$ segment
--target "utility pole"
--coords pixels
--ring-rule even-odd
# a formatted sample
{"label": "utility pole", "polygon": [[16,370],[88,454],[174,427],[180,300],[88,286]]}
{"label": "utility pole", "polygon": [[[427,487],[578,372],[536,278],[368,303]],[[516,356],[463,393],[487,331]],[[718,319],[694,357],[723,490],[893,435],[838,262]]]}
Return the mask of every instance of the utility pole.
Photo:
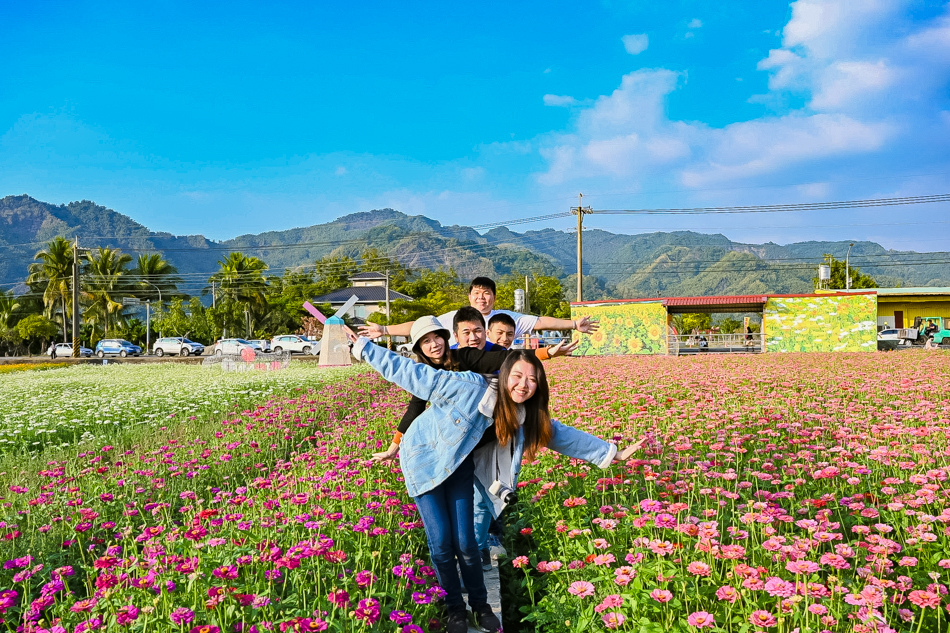
{"label": "utility pole", "polygon": [[529,284],[529,277],[527,274],[525,277],[525,312],[530,314]]}
{"label": "utility pole", "polygon": [[582,201],[583,193],[578,193],[579,203],[577,207],[571,208],[571,213],[576,214],[578,219],[577,232],[577,302],[583,301],[582,246],[583,215],[592,213],[591,206],[585,207],[582,206]]}
{"label": "utility pole", "polygon": [[[389,326],[391,322],[390,314],[390,270],[386,269],[385,292],[386,316],[386,325]],[[392,337],[387,335],[387,348],[392,350]]]}
{"label": "utility pole", "polygon": [[[73,248],[72,300],[72,358],[79,358],[81,350],[79,338],[80,319],[79,300],[80,271],[79,258],[80,251],[78,243],[78,237],[76,237]],[[63,317],[66,318],[65,311]]]}
{"label": "utility pole", "polygon": [[850,243],[846,256],[846,289],[850,291],[851,285],[851,281],[849,263],[850,250],[855,245],[852,243]]}
{"label": "utility pole", "polygon": [[213,280],[211,284],[212,286],[212,307],[216,309],[216,286],[214,281]]}
{"label": "utility pole", "polygon": [[145,355],[149,355],[150,343],[150,300],[146,299],[146,344]]}

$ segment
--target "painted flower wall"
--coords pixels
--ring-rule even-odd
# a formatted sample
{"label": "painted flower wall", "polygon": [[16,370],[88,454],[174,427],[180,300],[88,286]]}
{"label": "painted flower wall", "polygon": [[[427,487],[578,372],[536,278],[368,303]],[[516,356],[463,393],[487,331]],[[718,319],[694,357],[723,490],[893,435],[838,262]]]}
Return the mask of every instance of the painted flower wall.
{"label": "painted flower wall", "polygon": [[572,319],[589,316],[600,321],[600,329],[592,334],[580,336],[580,346],[574,354],[581,356],[644,354],[665,354],[667,350],[666,332],[667,328],[667,319],[666,310],[660,301],[631,303],[572,306]]}
{"label": "painted flower wall", "polygon": [[847,296],[830,295],[802,297],[770,297],[766,303],[764,317],[767,352],[813,352],[876,351],[876,330],[877,304],[875,295],[855,295]]}

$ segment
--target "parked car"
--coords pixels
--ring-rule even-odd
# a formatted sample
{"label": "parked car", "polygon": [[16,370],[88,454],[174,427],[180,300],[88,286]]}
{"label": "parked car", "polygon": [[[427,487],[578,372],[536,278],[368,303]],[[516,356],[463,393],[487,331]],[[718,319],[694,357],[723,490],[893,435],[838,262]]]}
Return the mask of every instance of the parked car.
{"label": "parked car", "polygon": [[124,339],[102,339],[97,343],[95,353],[100,359],[106,355],[117,355],[121,357],[125,357],[129,355],[138,356],[142,353],[142,348]]}
{"label": "parked car", "polygon": [[900,330],[898,329],[888,328],[890,329],[884,329],[878,332],[878,341],[887,340],[892,340],[896,341],[900,339]]}
{"label": "parked car", "polygon": [[[56,343],[51,351],[51,357],[59,358],[64,357],[72,357],[73,349],[71,343]],[[93,354],[93,350],[84,346],[80,346],[80,357],[91,357]]]}
{"label": "parked car", "polygon": [[248,341],[252,344],[256,344],[260,346],[262,352],[271,352],[272,348],[270,340],[265,339],[256,339]]}
{"label": "parked car", "polygon": [[212,349],[212,354],[217,355],[229,354],[236,355],[241,354],[243,350],[249,348],[255,351],[263,351],[259,345],[247,340],[239,338],[220,339],[215,343]]}
{"label": "parked car", "polygon": [[292,353],[315,354],[319,354],[319,341],[314,341],[303,335],[283,335],[277,336],[272,339],[272,348],[274,352],[279,352],[285,350]]}
{"label": "parked car", "polygon": [[166,355],[173,355],[188,356],[192,354],[197,355],[201,355],[205,349],[203,345],[183,337],[164,337],[157,340],[153,346],[153,350],[156,355],[160,357]]}

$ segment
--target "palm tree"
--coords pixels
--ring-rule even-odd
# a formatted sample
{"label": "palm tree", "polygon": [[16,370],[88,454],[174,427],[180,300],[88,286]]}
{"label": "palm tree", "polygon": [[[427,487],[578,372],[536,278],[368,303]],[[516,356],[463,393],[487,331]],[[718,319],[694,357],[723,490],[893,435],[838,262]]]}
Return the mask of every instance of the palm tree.
{"label": "palm tree", "polygon": [[243,304],[250,314],[252,321],[256,320],[256,310],[266,306],[265,292],[267,285],[263,273],[267,268],[266,263],[255,257],[249,257],[239,252],[232,252],[223,260],[219,260],[220,270],[209,277],[209,282],[214,284],[214,291],[218,301],[222,303],[223,313],[228,314],[226,326],[233,327],[235,323],[235,304]]}
{"label": "palm tree", "polygon": [[44,315],[53,320],[59,315],[62,321],[64,341],[67,339],[67,315],[72,310],[71,289],[71,279],[73,271],[73,244],[61,236],[57,236],[34,256],[35,263],[30,264],[26,283],[35,289],[43,291]]}
{"label": "palm tree", "polygon": [[158,299],[162,301],[170,299],[177,291],[177,285],[182,281],[177,275],[178,269],[170,264],[160,253],[140,254],[137,259],[135,268],[130,273],[135,279],[136,295],[143,299]]}
{"label": "palm tree", "polygon": [[109,330],[121,321],[123,308],[122,297],[131,295],[134,288],[129,277],[128,265],[132,260],[131,255],[125,254],[120,250],[107,247],[100,247],[90,253],[88,267],[83,279],[85,288],[84,297],[88,305],[85,315],[86,321],[96,326],[102,326],[103,336],[108,336]]}
{"label": "palm tree", "polygon": [[17,299],[12,290],[6,291],[0,289],[0,331],[8,329],[13,326],[13,321],[14,313],[20,308],[20,304]]}

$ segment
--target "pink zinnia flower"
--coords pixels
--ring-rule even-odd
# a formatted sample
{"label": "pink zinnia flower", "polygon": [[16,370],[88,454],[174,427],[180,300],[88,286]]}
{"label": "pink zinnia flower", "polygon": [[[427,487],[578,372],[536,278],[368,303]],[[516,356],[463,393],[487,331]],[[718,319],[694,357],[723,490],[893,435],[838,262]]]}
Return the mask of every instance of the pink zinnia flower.
{"label": "pink zinnia flower", "polygon": [[704,611],[698,611],[690,614],[687,619],[689,625],[699,628],[705,628],[714,626],[715,624],[714,616]]}
{"label": "pink zinnia flower", "polygon": [[609,609],[622,607],[623,603],[623,599],[621,595],[617,594],[612,594],[604,598],[602,602],[595,607],[595,612],[600,613]]}
{"label": "pink zinnia flower", "polygon": [[128,625],[135,621],[139,614],[139,609],[133,605],[127,605],[120,607],[116,614],[116,621],[118,625]]}
{"label": "pink zinnia flower", "polygon": [[515,558],[512,562],[513,567],[518,568],[524,568],[529,564],[529,560],[527,556],[522,555]]}
{"label": "pink zinnia flower", "polygon": [[777,620],[775,616],[769,612],[764,610],[756,610],[750,615],[749,622],[755,626],[760,626],[766,628],[771,628],[777,624]]}
{"label": "pink zinnia flower", "polygon": [[173,624],[180,626],[189,624],[193,621],[195,616],[194,612],[187,608],[183,607],[178,607],[173,610],[169,617]]}
{"label": "pink zinnia flower", "polygon": [[591,596],[595,593],[595,589],[592,583],[585,581],[575,581],[569,586],[568,591],[570,593],[581,598],[585,598]]}
{"label": "pink zinnia flower", "polygon": [[661,589],[654,589],[650,594],[651,597],[658,602],[663,603],[669,602],[672,599],[673,595],[670,591]]}
{"label": "pink zinnia flower", "polygon": [[703,562],[697,561],[692,561],[687,567],[687,571],[691,574],[697,576],[705,577],[710,575],[711,569],[709,565]]}
{"label": "pink zinnia flower", "polygon": [[624,623],[625,617],[621,613],[615,612],[610,612],[602,615],[602,620],[607,629],[617,629]]}
{"label": "pink zinnia flower", "polygon": [[733,603],[737,600],[739,595],[737,590],[731,586],[723,586],[716,590],[716,597],[720,600],[726,601]]}
{"label": "pink zinnia flower", "polygon": [[816,572],[819,570],[819,566],[816,562],[801,560],[793,560],[786,563],[786,568],[789,572],[797,574],[808,574]]}
{"label": "pink zinnia flower", "polygon": [[908,599],[915,605],[922,608],[939,608],[941,599],[939,595],[929,591],[914,590],[908,595]]}

